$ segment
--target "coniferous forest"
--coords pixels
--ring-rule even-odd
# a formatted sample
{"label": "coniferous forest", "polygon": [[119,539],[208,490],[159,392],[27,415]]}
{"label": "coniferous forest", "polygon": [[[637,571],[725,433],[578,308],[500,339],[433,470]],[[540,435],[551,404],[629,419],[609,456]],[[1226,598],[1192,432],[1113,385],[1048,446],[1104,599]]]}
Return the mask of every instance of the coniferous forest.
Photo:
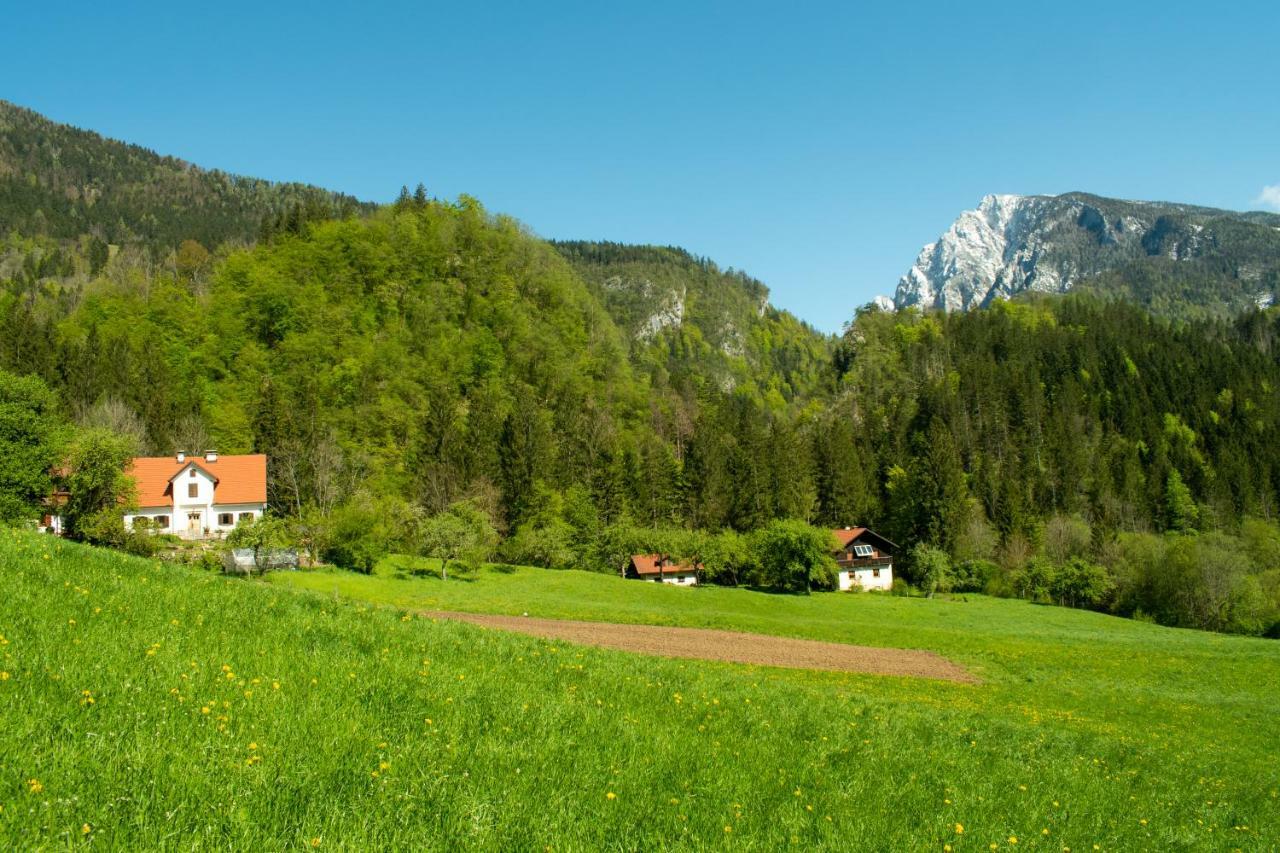
{"label": "coniferous forest", "polygon": [[747,539],[772,524],[868,525],[900,544],[905,578],[919,589],[1016,595],[1182,625],[1257,634],[1280,633],[1280,311],[1252,310],[1228,320],[1160,312],[1093,288],[1075,295],[1022,299],[967,313],[856,311],[839,337],[826,336],[769,304],[763,283],[677,249],[587,242],[549,243],[465,195],[452,203],[405,190],[396,203],[379,209],[321,191],[228,177],[62,127],[56,165],[43,158],[50,122],[0,104],[0,226],[0,423],[0,486],[19,496],[0,505],[13,521],[38,514],[40,470],[12,470],[20,435],[39,434],[42,449],[73,447],[85,431],[120,437],[131,453],[168,454],[180,449],[268,453],[270,505],[321,558],[367,569],[370,555],[403,547],[413,519],[475,510],[500,536],[497,557],[515,563],[617,572],[616,555],[642,547],[697,556],[713,581],[771,586]]}

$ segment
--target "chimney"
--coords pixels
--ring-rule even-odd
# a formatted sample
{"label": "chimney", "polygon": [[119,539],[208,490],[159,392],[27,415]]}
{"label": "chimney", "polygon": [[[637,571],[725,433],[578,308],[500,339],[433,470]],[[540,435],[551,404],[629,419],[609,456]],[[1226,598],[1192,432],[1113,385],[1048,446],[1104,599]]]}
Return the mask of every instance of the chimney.
{"label": "chimney", "polygon": [[218,455],[216,450],[206,450],[204,455],[205,461],[209,463],[213,463],[217,461]]}
{"label": "chimney", "polygon": [[186,455],[185,451],[179,450],[176,454],[176,460],[178,463],[182,463],[186,461]]}

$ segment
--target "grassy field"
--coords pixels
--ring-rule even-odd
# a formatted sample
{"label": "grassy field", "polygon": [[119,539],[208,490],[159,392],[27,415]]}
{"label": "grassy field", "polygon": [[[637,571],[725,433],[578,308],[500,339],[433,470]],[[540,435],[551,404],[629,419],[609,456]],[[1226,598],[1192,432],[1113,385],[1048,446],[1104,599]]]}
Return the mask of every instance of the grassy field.
{"label": "grassy field", "polygon": [[[11,531],[0,531],[0,674],[0,847],[350,848],[623,849],[666,847],[885,849],[1273,849],[1280,841],[1280,643],[1159,628],[1090,614],[997,600],[929,601],[867,596],[778,597],[731,590],[679,590],[578,573],[485,571],[468,581],[401,577],[393,565],[374,577],[321,573],[278,574],[267,583],[224,578]],[[979,685],[666,660],[560,644],[414,617],[421,607],[719,627],[940,651],[983,677]]]}

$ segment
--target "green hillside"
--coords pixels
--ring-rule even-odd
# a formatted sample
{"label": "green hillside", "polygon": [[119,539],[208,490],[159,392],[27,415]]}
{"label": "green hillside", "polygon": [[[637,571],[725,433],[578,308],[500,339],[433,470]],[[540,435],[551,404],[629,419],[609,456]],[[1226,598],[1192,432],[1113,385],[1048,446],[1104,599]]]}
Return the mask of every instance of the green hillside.
{"label": "green hillside", "polygon": [[[598,593],[586,614],[623,616],[633,596],[667,621],[720,624],[937,649],[975,670],[985,681],[976,685],[671,661],[571,646],[415,618],[410,611],[336,602],[315,575],[325,595],[223,578],[13,531],[2,531],[0,547],[7,592],[0,600],[0,844],[10,848],[277,848],[696,849],[846,849],[857,846],[922,849],[1268,849],[1279,833],[1276,711],[1280,656],[1274,643],[1160,628],[1096,615],[995,600],[911,601],[862,595],[764,599],[737,591],[671,590],[574,573],[540,575],[553,591]],[[497,610],[524,606],[530,573],[482,575],[474,583],[384,579],[460,608],[475,589]]]}
{"label": "green hillside", "polygon": [[675,393],[698,393],[713,388],[750,387],[780,400],[804,400],[828,387],[831,339],[768,303],[769,290],[763,283],[735,269],[721,270],[712,260],[696,257],[679,248],[582,241],[552,241],[553,247],[571,263],[632,343],[632,354],[637,366],[651,375],[656,387],[671,387]]}
{"label": "green hillside", "polygon": [[282,184],[210,170],[134,145],[102,137],[97,133],[54,122],[32,111],[0,99],[0,236],[13,232],[30,237],[96,241],[105,253],[106,245],[139,244],[161,254],[175,249],[184,240],[196,240],[209,250],[226,241],[251,241],[256,239],[265,220],[303,210],[314,214],[342,215],[372,208],[351,197],[296,183]]}

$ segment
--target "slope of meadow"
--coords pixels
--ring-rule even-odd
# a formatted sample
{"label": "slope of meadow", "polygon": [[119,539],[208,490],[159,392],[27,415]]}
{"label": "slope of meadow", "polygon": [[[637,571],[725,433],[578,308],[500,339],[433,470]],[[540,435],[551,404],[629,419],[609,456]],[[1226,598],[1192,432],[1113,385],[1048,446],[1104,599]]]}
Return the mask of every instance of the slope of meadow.
{"label": "slope of meadow", "polygon": [[[1280,646],[998,601],[912,601],[867,597],[779,598],[726,590],[668,590],[591,575],[482,572],[473,583],[373,577],[369,582],[410,592],[396,608],[335,599],[362,592],[342,575],[300,575],[269,584],[232,580],[12,531],[0,531],[6,593],[0,600],[0,846],[22,849],[96,844],[122,848],[587,848],[738,847],[1001,849],[1269,848],[1280,835],[1276,766]],[[434,606],[519,611],[540,599],[539,615],[666,621],[933,648],[959,659],[986,679],[976,685],[663,660],[556,643],[419,618],[410,609],[428,601]],[[320,595],[286,588],[305,579]]]}

